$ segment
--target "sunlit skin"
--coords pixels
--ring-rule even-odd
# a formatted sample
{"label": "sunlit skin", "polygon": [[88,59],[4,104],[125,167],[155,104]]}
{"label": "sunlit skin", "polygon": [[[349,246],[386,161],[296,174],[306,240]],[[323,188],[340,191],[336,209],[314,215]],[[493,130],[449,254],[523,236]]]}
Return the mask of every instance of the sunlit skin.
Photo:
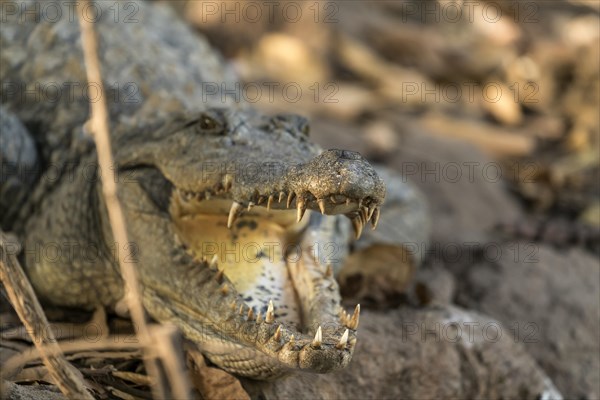
{"label": "sunlit skin", "polygon": [[[131,259],[136,262],[140,272],[144,307],[157,321],[174,323],[216,364],[233,373],[259,379],[273,378],[297,369],[322,374],[348,365],[355,347],[360,308],[347,312],[341,308],[339,291],[332,266],[314,256],[314,243],[348,241],[348,219],[357,238],[368,223],[376,227],[386,188],[371,165],[357,153],[340,150],[323,151],[308,139],[308,125],[303,118],[291,115],[268,116],[252,111],[230,111],[215,109],[192,115],[180,116],[151,132],[116,135],[115,155],[123,180],[118,187],[133,248]],[[57,304],[91,308],[99,303],[113,308],[123,298],[122,286],[114,258],[109,253],[93,260],[75,258],[67,265],[51,260],[31,260],[30,275],[43,297]],[[87,240],[101,244],[113,242],[97,182],[77,178],[57,189],[56,196],[88,196],[94,200],[77,206],[69,218],[81,218],[88,234]],[[78,228],[64,225],[62,214],[53,212],[51,200],[40,217],[30,221],[28,243],[44,243],[51,233],[56,240],[78,234]]]}

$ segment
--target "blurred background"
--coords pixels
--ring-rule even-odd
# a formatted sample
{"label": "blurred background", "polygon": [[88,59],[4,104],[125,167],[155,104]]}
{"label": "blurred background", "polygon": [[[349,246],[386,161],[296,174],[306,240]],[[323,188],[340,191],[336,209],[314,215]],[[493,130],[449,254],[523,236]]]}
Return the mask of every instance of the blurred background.
{"label": "blurred background", "polygon": [[468,142],[502,166],[502,179],[526,210],[534,215],[558,217],[598,226],[600,221],[599,185],[599,111],[600,95],[599,62],[600,2],[591,0],[539,1],[307,1],[284,2],[237,1],[226,2],[194,1],[168,2],[190,24],[205,35],[231,62],[245,83],[240,92],[246,100],[267,111],[294,111],[310,117],[314,139],[327,147],[346,147],[360,150],[370,158],[386,163],[392,162],[414,134]]}
{"label": "blurred background", "polygon": [[[239,91],[246,101],[268,112],[295,112],[310,117],[312,138],[326,148],[345,148],[362,152],[368,159],[390,167],[422,191],[430,209],[431,235],[427,246],[416,243],[423,266],[409,273],[390,260],[385,251],[367,252],[369,269],[360,257],[338,279],[346,304],[358,302],[371,309],[390,310],[399,305],[454,304],[498,319],[504,327],[521,329],[513,336],[534,358],[566,398],[593,399],[600,394],[598,261],[600,244],[600,2],[592,0],[534,1],[309,1],[284,2],[168,2],[178,14],[222,52],[245,83]],[[402,224],[402,209],[394,211],[389,203],[377,232]],[[421,358],[416,364],[403,365],[418,375],[439,369]],[[391,310],[377,327],[396,326]],[[511,371],[518,372],[516,356],[502,349],[512,364]],[[389,342],[386,354],[402,353]],[[317,380],[315,388],[327,387],[326,380]],[[372,382],[383,382],[364,371]]]}

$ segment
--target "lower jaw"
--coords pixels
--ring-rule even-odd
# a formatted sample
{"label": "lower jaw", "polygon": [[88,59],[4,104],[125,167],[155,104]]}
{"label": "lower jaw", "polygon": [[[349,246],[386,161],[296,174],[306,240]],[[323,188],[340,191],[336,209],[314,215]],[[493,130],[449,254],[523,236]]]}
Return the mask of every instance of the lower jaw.
{"label": "lower jaw", "polygon": [[[336,323],[324,325],[324,329],[319,329],[321,339],[316,343],[314,337],[298,332],[293,328],[274,319],[269,322],[264,319],[260,321],[245,318],[244,313],[240,314],[234,311],[222,315],[223,309],[219,296],[213,296],[208,303],[210,310],[218,310],[216,315],[210,312],[206,315],[198,313],[197,309],[172,298],[168,293],[163,293],[145,286],[144,295],[145,305],[152,317],[164,323],[170,322],[178,326],[187,338],[196,344],[203,354],[216,365],[231,373],[254,379],[268,380],[277,378],[295,371],[302,371],[316,373],[327,373],[347,366],[352,357],[356,342],[355,332],[346,330]],[[203,270],[205,277],[212,281],[212,276],[217,275],[206,266]],[[216,285],[210,285],[209,291],[218,295]],[[340,346],[340,337],[345,337],[343,346]],[[205,272],[212,272],[208,277]]]}
{"label": "lower jaw", "polygon": [[255,315],[266,315],[270,300],[277,306],[277,320],[299,330],[303,330],[303,311],[294,280],[290,273],[288,255],[290,249],[297,249],[293,244],[294,236],[306,226],[307,219],[301,224],[291,223],[285,219],[296,216],[286,212],[272,212],[268,215],[248,215],[239,217],[231,228],[227,228],[227,219],[221,214],[196,214],[183,216],[174,220],[177,233],[195,259],[216,261],[217,267],[232,284],[236,291]]}
{"label": "lower jaw", "polygon": [[195,314],[184,304],[177,302],[150,289],[146,288],[145,293],[145,306],[152,317],[164,323],[169,322],[174,324],[181,329],[185,337],[197,345],[199,349],[212,363],[229,372],[237,375],[259,380],[269,380],[278,378],[290,373],[294,369],[294,365],[287,365],[279,361],[278,357],[267,354],[257,348],[260,343],[257,330],[246,331],[243,327],[230,320],[223,324],[216,323],[206,318],[202,315]]}
{"label": "lower jaw", "polygon": [[[263,214],[240,217],[232,228],[228,229],[224,215],[192,214],[174,219],[177,233],[195,257],[209,260],[216,256],[218,266],[244,300],[244,305],[231,308],[219,303],[219,311],[228,313],[227,322],[214,329],[216,322],[197,318],[188,325],[184,323],[182,327],[186,336],[196,342],[210,360],[229,372],[256,379],[276,378],[294,369],[304,369],[314,372],[325,372],[344,367],[351,358],[356,340],[354,329],[347,333],[347,328],[340,321],[352,326],[349,316],[339,316],[340,299],[337,283],[324,267],[315,264],[307,249],[300,248],[300,256],[291,261],[283,250],[305,225],[295,225],[295,215],[283,212],[274,218],[268,218]],[[276,306],[269,322],[268,301],[272,299]],[[262,251],[264,257],[257,257]],[[315,281],[323,284],[315,286]]]}

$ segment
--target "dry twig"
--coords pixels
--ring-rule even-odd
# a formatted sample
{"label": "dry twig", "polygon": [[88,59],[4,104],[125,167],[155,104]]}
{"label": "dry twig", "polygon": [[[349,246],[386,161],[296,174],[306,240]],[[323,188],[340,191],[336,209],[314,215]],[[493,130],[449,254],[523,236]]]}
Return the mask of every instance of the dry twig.
{"label": "dry twig", "polygon": [[[48,354],[52,356],[59,354],[65,354],[79,352],[133,349],[143,348],[140,342],[131,342],[131,337],[128,335],[122,336],[118,335],[114,335],[98,341],[94,343],[84,339],[66,343],[60,343],[60,347],[48,345],[40,345],[29,349],[20,354],[13,356],[4,363],[2,373],[0,377],[5,378],[14,374],[23,366],[28,363],[43,357],[42,354]],[[106,353],[105,357],[111,357],[113,356],[122,357],[122,354],[116,354]],[[81,353],[78,358],[87,356],[87,353]],[[77,357],[67,357],[71,359]]]}
{"label": "dry twig", "polygon": [[[152,353],[152,348],[172,341],[172,334],[165,334],[162,338],[153,337],[147,323],[142,303],[137,269],[133,264],[125,262],[124,253],[120,252],[118,256],[121,273],[125,283],[126,301],[139,338],[148,355]],[[108,121],[108,112],[105,100],[102,96],[99,101],[90,102],[91,112],[89,127],[93,134],[98,156],[99,170],[108,172],[114,164],[111,149]],[[83,11],[88,4],[87,0],[78,3],[78,11],[88,84],[102,88],[100,65],[97,52],[97,43],[93,24],[84,17]],[[117,243],[128,243],[128,239],[123,212],[117,196],[117,187],[115,179],[102,179],[102,187],[111,227],[114,238]],[[166,374],[170,378],[172,394],[178,398],[191,398],[190,384],[185,378],[183,363],[176,355],[168,356],[159,348]],[[167,392],[163,386],[159,366],[156,359],[151,357],[145,357],[145,364],[147,372],[156,382],[153,393],[156,398],[166,398]]]}
{"label": "dry twig", "polygon": [[[49,324],[41,306],[24,272],[15,256],[17,252],[10,249],[16,250],[18,246],[16,241],[10,239],[4,232],[0,231],[0,252],[1,256],[0,267],[0,277],[5,287],[11,303],[31,336],[38,352],[54,381],[61,391],[70,398],[94,399],[86,389],[83,378],[79,371],[68,362],[64,357],[52,331],[45,329]],[[7,367],[4,372],[11,369]]]}

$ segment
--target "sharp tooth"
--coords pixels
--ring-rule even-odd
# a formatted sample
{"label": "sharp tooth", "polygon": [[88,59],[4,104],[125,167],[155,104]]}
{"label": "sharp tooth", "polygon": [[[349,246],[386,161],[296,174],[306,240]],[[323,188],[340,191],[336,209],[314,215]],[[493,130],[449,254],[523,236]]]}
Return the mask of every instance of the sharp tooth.
{"label": "sharp tooth", "polygon": [[319,201],[318,199],[318,204],[322,215],[323,214],[324,216],[325,212],[325,203],[324,199],[320,199]]}
{"label": "sharp tooth", "polygon": [[184,201],[188,202],[192,198],[192,194],[188,191],[184,191],[182,192]]}
{"label": "sharp tooth", "polygon": [[214,254],[209,264],[209,268],[215,270],[218,268],[218,258],[216,254]]}
{"label": "sharp tooth", "polygon": [[220,289],[220,290],[223,295],[227,295],[229,292],[229,286],[226,284],[224,284]]}
{"label": "sharp tooth", "polygon": [[345,349],[346,345],[348,341],[349,331],[350,330],[346,329],[340,340],[336,346],[336,348],[341,349]]}
{"label": "sharp tooth", "polygon": [[262,204],[265,200],[265,197],[263,196],[259,196],[259,197],[257,201],[257,205],[258,205]]}
{"label": "sharp tooth", "polygon": [[356,330],[358,328],[360,311],[360,305],[359,303],[356,307],[354,312],[350,320],[347,324],[348,329]]}
{"label": "sharp tooth", "polygon": [[233,182],[233,178],[230,174],[226,174],[223,178],[223,186],[225,190],[225,191],[229,191],[231,189]]}
{"label": "sharp tooth", "polygon": [[253,319],[254,319],[254,313],[252,308],[249,308],[247,315],[247,320],[249,321]]}
{"label": "sharp tooth", "polygon": [[254,207],[255,203],[251,202],[248,203],[247,211],[249,211]]}
{"label": "sharp tooth", "polygon": [[288,208],[290,208],[292,202],[296,196],[294,192],[290,192],[288,195],[286,206]]}
{"label": "sharp tooth", "polygon": [[342,310],[342,313],[340,317],[341,321],[343,325],[347,326],[349,320],[349,316],[347,312],[344,310]]}
{"label": "sharp tooth", "polygon": [[275,196],[271,195],[268,197],[267,204],[267,210],[270,211],[271,205],[274,199],[274,197]]}
{"label": "sharp tooth", "polygon": [[305,213],[306,209],[306,205],[304,200],[300,199],[297,202],[297,222],[300,222],[302,219]]}
{"label": "sharp tooth", "polygon": [[356,345],[357,340],[354,336],[353,338],[349,339],[349,347],[352,348]]}
{"label": "sharp tooth", "polygon": [[318,348],[321,346],[322,342],[322,330],[320,325],[317,330],[314,338],[312,342],[312,346],[316,348]]}
{"label": "sharp tooth", "polygon": [[224,274],[224,272],[223,270],[219,270],[216,274],[215,276],[215,280],[219,283],[222,283]]}
{"label": "sharp tooth", "polygon": [[269,303],[265,318],[265,322],[270,323],[272,323],[274,320],[274,308],[272,300],[269,300]]}
{"label": "sharp tooth", "polygon": [[371,221],[373,231],[376,228],[379,220],[380,215],[380,211],[379,207],[375,207]]}
{"label": "sharp tooth", "polygon": [[293,333],[290,337],[289,342],[288,340],[288,345],[291,347],[295,345],[295,339]]}
{"label": "sharp tooth", "polygon": [[358,239],[359,239],[362,233],[363,228],[363,224],[361,218],[357,216],[353,219],[352,220],[353,227],[355,232],[355,238]]}
{"label": "sharp tooth", "polygon": [[371,220],[372,217],[374,212],[377,207],[375,206],[371,206],[370,208],[369,206],[367,220]]}
{"label": "sharp tooth", "polygon": [[273,338],[275,341],[279,341],[281,338],[282,332],[281,325],[279,325],[274,335],[273,334]]}
{"label": "sharp tooth", "polygon": [[233,224],[243,209],[243,207],[241,204],[234,201],[231,207],[228,218],[227,227],[230,229]]}
{"label": "sharp tooth", "polygon": [[239,311],[238,313],[241,315],[243,314],[244,309],[244,305],[242,304],[240,304]]}
{"label": "sharp tooth", "polygon": [[279,194],[278,202],[281,203],[283,200],[285,196],[285,192],[281,191]]}
{"label": "sharp tooth", "polygon": [[262,319],[262,315],[260,311],[258,311],[256,318],[256,322],[257,324],[262,322],[263,318]]}
{"label": "sharp tooth", "polygon": [[326,268],[325,276],[328,278],[329,278],[333,275],[333,271],[332,266],[331,264],[328,264]]}
{"label": "sharp tooth", "polygon": [[360,210],[360,215],[364,226],[368,221],[368,208],[366,207],[362,207]]}

